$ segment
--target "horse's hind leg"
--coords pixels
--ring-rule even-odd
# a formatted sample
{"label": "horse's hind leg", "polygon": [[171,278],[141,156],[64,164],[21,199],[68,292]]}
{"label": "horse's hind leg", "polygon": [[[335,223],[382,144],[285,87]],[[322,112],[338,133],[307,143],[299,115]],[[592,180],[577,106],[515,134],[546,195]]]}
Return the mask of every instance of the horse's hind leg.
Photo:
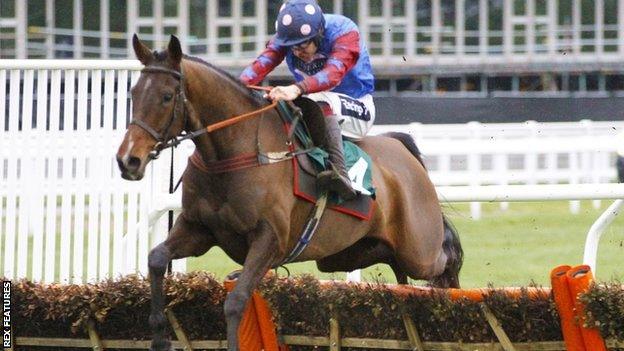
{"label": "horse's hind leg", "polygon": [[271,225],[266,221],[262,221],[258,224],[257,228],[248,234],[249,250],[245,259],[242,271],[232,292],[229,293],[224,304],[224,311],[227,324],[228,351],[238,351],[238,330],[243,313],[253,290],[257,287],[263,277],[273,264],[276,257],[281,257],[278,246],[275,231]]}
{"label": "horse's hind leg", "polygon": [[167,351],[171,350],[171,343],[168,336],[165,331],[168,324],[164,314],[163,279],[168,263],[173,259],[178,259],[190,256],[197,256],[201,255],[207,251],[214,245],[214,241],[204,228],[196,224],[189,222],[182,215],[179,216],[166,241],[153,248],[149,255],[148,261],[151,289],[151,310],[149,321],[153,334],[152,344],[150,350],[155,351]]}

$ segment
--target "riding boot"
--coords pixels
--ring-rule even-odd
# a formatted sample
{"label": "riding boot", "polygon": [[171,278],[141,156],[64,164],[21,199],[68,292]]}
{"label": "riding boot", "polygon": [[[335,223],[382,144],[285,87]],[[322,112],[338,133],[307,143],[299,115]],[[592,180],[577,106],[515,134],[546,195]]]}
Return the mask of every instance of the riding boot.
{"label": "riding boot", "polygon": [[350,200],[356,197],[357,193],[351,186],[351,182],[345,166],[344,154],[342,140],[341,129],[338,122],[338,118],[334,116],[328,116],[324,118],[326,124],[325,149],[329,154],[330,165],[332,169],[319,173],[317,177],[319,186],[322,188],[327,189],[336,193],[344,200]]}

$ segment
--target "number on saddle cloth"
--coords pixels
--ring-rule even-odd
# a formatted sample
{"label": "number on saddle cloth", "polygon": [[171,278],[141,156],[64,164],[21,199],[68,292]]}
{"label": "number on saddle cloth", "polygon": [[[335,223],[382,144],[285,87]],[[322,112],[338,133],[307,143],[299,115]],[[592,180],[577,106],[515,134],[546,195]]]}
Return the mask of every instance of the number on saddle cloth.
{"label": "number on saddle cloth", "polygon": [[343,145],[345,156],[345,162],[348,173],[353,189],[358,191],[365,195],[374,196],[375,190],[372,183],[372,161],[368,154],[355,144],[349,141],[343,140]]}

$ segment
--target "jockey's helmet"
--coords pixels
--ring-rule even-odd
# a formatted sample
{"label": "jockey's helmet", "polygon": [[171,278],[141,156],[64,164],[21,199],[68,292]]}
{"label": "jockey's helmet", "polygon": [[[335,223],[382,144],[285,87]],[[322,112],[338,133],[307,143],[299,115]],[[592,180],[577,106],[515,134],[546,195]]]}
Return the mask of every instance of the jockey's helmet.
{"label": "jockey's helmet", "polygon": [[281,6],[276,22],[276,30],[277,34],[274,39],[275,44],[282,46],[291,46],[299,44],[315,38],[322,32],[325,22],[322,10],[318,5],[315,0],[289,0]]}

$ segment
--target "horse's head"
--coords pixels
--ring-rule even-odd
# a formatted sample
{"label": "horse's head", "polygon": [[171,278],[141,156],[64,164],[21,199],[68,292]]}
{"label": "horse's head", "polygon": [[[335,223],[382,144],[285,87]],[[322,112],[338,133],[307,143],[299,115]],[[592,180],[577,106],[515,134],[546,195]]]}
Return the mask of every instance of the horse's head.
{"label": "horse's head", "polygon": [[126,132],[124,139],[117,152],[117,160],[123,179],[134,180],[142,179],[146,166],[150,160],[156,157],[164,145],[183,131],[186,121],[185,111],[184,82],[181,70],[182,51],[179,40],[175,36],[171,37],[167,50],[160,52],[151,52],[149,48],[142,43],[135,34],[133,38],[133,47],[138,60],[145,66],[136,85],[130,90],[133,104],[132,113],[132,120]]}

